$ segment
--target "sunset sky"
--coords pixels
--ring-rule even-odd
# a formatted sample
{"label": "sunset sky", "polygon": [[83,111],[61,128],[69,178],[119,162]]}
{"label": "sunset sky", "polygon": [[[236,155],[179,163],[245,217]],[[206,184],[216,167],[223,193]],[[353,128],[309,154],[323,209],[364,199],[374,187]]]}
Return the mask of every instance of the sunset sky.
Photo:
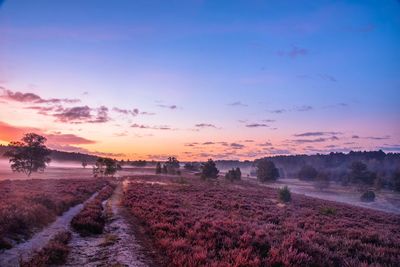
{"label": "sunset sky", "polygon": [[107,0],[0,0],[0,145],[20,138],[24,132],[36,132],[45,135],[51,148],[133,159],[162,159],[172,154],[183,160],[224,159],[251,159],[272,155],[382,149],[387,152],[400,152],[400,0],[325,1],[199,0]]}

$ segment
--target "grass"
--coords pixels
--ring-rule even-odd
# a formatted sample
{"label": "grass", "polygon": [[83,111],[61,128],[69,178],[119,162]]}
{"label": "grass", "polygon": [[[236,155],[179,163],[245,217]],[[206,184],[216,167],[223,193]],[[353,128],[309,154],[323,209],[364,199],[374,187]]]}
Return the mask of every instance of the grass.
{"label": "grass", "polygon": [[104,186],[105,182],[102,180],[86,179],[56,180],[46,180],[35,179],[27,181],[10,180],[0,181],[0,249],[8,249],[17,243],[30,237],[36,232],[52,222],[60,215],[66,211],[71,207],[83,202],[87,199],[95,192]]}
{"label": "grass", "polygon": [[166,266],[341,266],[361,266],[371,264],[389,266],[395,266],[400,260],[400,216],[292,194],[291,205],[280,206],[276,189],[261,187],[244,182],[234,185],[228,183],[212,184],[202,181],[197,177],[186,179],[188,183],[184,186],[165,177],[160,177],[166,184],[131,183],[124,195],[124,204],[142,224],[149,238],[160,255],[164,256]]}

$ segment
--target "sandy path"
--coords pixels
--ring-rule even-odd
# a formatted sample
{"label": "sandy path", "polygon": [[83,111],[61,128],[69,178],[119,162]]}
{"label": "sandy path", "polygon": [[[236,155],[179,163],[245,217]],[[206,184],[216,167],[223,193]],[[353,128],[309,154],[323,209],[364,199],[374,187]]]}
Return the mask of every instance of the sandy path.
{"label": "sandy path", "polygon": [[68,257],[65,266],[116,266],[142,267],[153,265],[145,254],[144,250],[136,238],[134,233],[130,225],[125,218],[123,210],[124,208],[119,204],[122,196],[122,187],[120,182],[111,198],[104,203],[107,208],[111,213],[103,234],[97,236],[87,237],[81,237],[78,233],[73,233],[73,237],[70,243],[71,251]]}
{"label": "sandy path", "polygon": [[10,249],[4,251],[0,253],[0,266],[5,266],[10,267],[19,266],[19,262],[20,258],[24,259],[28,259],[32,256],[34,252],[40,249],[47,244],[50,239],[56,234],[61,231],[68,230],[70,226],[70,222],[74,216],[80,212],[86,202],[94,198],[98,194],[96,193],[83,203],[77,205],[71,208],[60,216],[50,225],[34,235],[33,237],[25,242],[21,243]]}

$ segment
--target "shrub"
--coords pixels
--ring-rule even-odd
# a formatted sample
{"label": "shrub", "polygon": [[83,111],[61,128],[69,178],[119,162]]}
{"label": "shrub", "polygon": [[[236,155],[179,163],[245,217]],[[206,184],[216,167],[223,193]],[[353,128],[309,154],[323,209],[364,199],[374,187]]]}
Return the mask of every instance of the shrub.
{"label": "shrub", "polygon": [[274,163],[273,162],[266,159],[262,159],[257,162],[257,169],[256,174],[257,172],[257,177],[261,182],[274,181],[279,177],[279,170],[276,168]]}
{"label": "shrub", "polygon": [[232,182],[232,181],[241,180],[241,172],[240,168],[237,167],[236,169],[232,168],[234,169],[228,171],[225,176],[226,179]]}
{"label": "shrub", "polygon": [[372,202],[374,201],[376,196],[375,197],[375,193],[371,190],[369,190],[365,192],[361,195],[361,198],[360,196],[361,201],[366,202]]}
{"label": "shrub", "polygon": [[290,202],[291,200],[291,193],[288,187],[286,186],[284,187],[279,189],[278,192],[279,199],[283,202]]}
{"label": "shrub", "polygon": [[212,178],[217,178],[218,176],[219,171],[216,166],[215,162],[211,159],[208,160],[208,161],[202,164],[202,175],[201,175],[203,179]]}
{"label": "shrub", "polygon": [[314,182],[314,187],[319,190],[323,190],[329,187],[330,185],[329,175],[327,173],[321,172],[319,172]]}
{"label": "shrub", "polygon": [[313,167],[309,165],[304,165],[300,170],[298,174],[299,179],[304,180],[313,180],[317,177],[318,173],[316,169]]}
{"label": "shrub", "polygon": [[335,215],[336,213],[336,208],[332,207],[322,207],[320,210],[320,214],[325,215]]}

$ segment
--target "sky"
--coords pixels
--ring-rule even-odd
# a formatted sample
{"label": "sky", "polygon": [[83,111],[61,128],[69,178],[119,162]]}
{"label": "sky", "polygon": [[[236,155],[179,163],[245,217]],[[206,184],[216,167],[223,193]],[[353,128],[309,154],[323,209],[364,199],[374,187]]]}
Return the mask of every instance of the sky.
{"label": "sky", "polygon": [[92,0],[0,0],[0,144],[5,145],[30,131],[46,135],[48,146],[55,149],[88,153],[125,159],[164,159],[172,154],[182,160],[227,159],[251,159],[275,155],[324,153],[382,149],[387,152],[400,152],[400,1],[392,0],[331,1],[325,0],[306,1],[218,0],[118,0],[114,1]]}

